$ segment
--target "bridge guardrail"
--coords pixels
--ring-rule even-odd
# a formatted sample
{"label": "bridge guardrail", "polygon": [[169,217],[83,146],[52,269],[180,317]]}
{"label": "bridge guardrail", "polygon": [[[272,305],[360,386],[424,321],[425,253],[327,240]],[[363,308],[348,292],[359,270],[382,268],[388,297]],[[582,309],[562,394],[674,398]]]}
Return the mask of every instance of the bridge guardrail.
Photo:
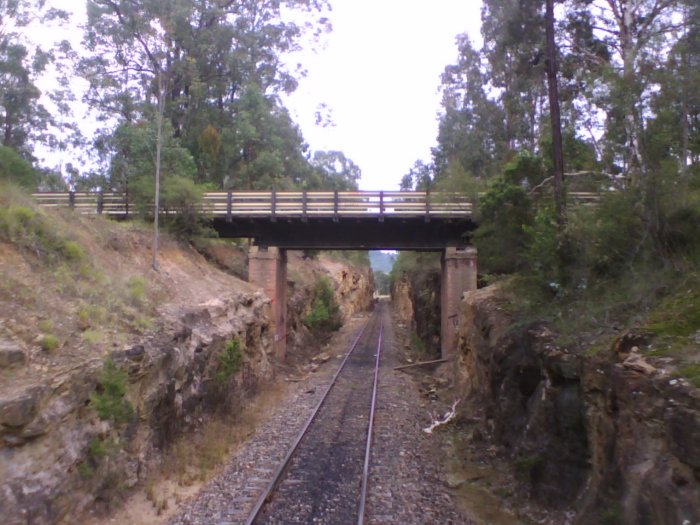
{"label": "bridge guardrail", "polygon": [[[211,216],[231,220],[235,218],[260,218],[264,217],[309,218],[394,217],[458,218],[472,215],[475,206],[466,194],[441,192],[377,191],[321,191],[317,192],[295,191],[247,191],[243,192],[212,192],[203,194],[201,211]],[[59,208],[64,207],[71,208],[82,214],[103,214],[118,218],[128,218],[134,211],[133,203],[128,200],[126,194],[110,192],[44,192],[32,194],[40,206]],[[591,192],[572,192],[568,194],[569,200],[584,205],[591,205],[600,200],[600,194]],[[164,214],[177,213],[173,210],[162,210]]]}

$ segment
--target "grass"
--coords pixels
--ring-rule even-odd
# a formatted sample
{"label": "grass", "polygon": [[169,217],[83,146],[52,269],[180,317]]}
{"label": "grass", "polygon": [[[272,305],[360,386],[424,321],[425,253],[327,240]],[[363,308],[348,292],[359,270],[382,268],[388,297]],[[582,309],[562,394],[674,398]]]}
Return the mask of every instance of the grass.
{"label": "grass", "polygon": [[[117,276],[113,277],[97,266],[91,243],[101,240],[105,243],[114,237],[114,229],[139,230],[138,226],[107,222],[102,226],[98,219],[88,220],[67,212],[39,208],[32,198],[19,188],[7,183],[0,183],[0,240],[14,245],[30,265],[36,264],[49,269],[41,294],[29,288],[18,289],[20,283],[11,281],[9,276],[0,281],[0,293],[13,301],[41,311],[43,304],[50,308],[52,304],[79,303],[78,307],[69,307],[75,314],[72,318],[74,324],[63,322],[58,334],[48,322],[39,328],[41,333],[68,340],[73,330],[85,331],[97,326],[102,330],[113,328],[122,332],[142,333],[153,328],[153,312],[147,280],[141,276],[132,276],[125,281]],[[94,332],[81,336],[90,344],[100,344],[102,338]],[[48,336],[46,346],[53,347],[54,341]]]}
{"label": "grass", "polygon": [[678,371],[678,375],[685,378],[690,382],[697,388],[700,388],[700,363],[693,364],[681,367]]}
{"label": "grass", "polygon": [[251,435],[268,408],[279,404],[284,392],[279,385],[270,384],[260,391],[257,396],[237,410],[229,411],[227,414],[208,421],[197,431],[178,438],[167,450],[162,474],[166,478],[175,481],[183,487],[207,480],[211,473],[231,452]]}
{"label": "grass", "polygon": [[529,476],[535,468],[542,464],[543,459],[540,455],[536,454],[531,454],[533,455],[522,456],[514,460],[514,466],[517,472]]}
{"label": "grass", "polygon": [[87,330],[83,332],[81,337],[84,342],[90,345],[97,345],[102,342],[104,336],[102,332],[95,330]]}
{"label": "grass", "polygon": [[147,295],[147,282],[142,276],[132,276],[127,281],[126,285],[128,297],[132,304],[136,306],[142,306]]}
{"label": "grass", "polygon": [[648,327],[651,331],[660,336],[672,336],[687,337],[700,330],[700,278],[696,275],[688,278],[679,288],[676,292],[662,300],[659,304],[651,313],[649,317]]}
{"label": "grass", "polygon": [[39,321],[38,326],[39,330],[44,333],[49,333],[53,331],[54,327],[54,323],[50,320],[43,320]]}

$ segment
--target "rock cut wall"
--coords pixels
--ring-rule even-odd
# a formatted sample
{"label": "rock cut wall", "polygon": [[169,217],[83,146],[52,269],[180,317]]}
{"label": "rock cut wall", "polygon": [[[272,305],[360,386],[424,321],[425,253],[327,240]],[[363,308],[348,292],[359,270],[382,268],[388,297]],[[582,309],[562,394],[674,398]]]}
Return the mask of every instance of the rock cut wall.
{"label": "rock cut wall", "polygon": [[461,307],[457,392],[467,400],[462,417],[476,419],[486,435],[525,475],[531,496],[549,507],[574,506],[577,510],[575,523],[583,525],[606,523],[671,525],[700,523],[700,390],[647,362],[638,354],[641,336],[630,333],[622,334],[608,350],[574,354],[555,345],[553,335],[545,326],[535,324],[517,329],[505,306],[507,301],[496,286],[465,294]]}
{"label": "rock cut wall", "polygon": [[[98,391],[98,381],[103,365],[103,359],[94,359],[42,383],[19,389],[0,400],[0,465],[2,522],[7,525],[34,524],[53,524],[89,505],[116,482],[127,488],[144,480],[162,458],[161,452],[176,437],[198,426],[206,415],[217,410],[234,410],[246,395],[255,389],[257,384],[272,377],[272,348],[269,330],[269,301],[258,293],[236,293],[200,304],[164,325],[158,333],[136,345],[111,353],[109,357],[117,367],[128,374],[127,397],[135,412],[126,423],[101,420],[91,405],[91,396]],[[216,377],[225,343],[238,338],[242,354],[240,370],[223,382]]]}

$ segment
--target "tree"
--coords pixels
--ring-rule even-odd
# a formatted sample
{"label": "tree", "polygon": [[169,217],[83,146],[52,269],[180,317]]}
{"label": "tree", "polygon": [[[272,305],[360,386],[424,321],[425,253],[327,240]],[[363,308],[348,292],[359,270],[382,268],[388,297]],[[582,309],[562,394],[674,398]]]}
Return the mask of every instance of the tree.
{"label": "tree", "polygon": [[563,181],[564,173],[564,159],[561,127],[557,70],[557,52],[554,33],[554,0],[546,0],[546,45],[548,90],[551,122],[554,193],[556,219],[560,229],[563,230],[565,209]]}
{"label": "tree", "polygon": [[424,163],[423,161],[417,160],[409,171],[402,179],[400,185],[400,190],[405,191],[416,190],[425,191],[429,190],[434,177],[434,169],[432,165]]}
{"label": "tree", "polygon": [[[51,142],[56,138],[47,133],[48,128],[56,123],[40,99],[41,93],[36,84],[37,77],[56,61],[55,50],[45,50],[30,41],[22,31],[29,25],[36,22],[48,24],[54,21],[66,21],[67,15],[64,11],[47,8],[43,0],[14,0],[0,2],[0,92],[0,130],[3,146],[12,148],[27,160],[33,161],[33,142]],[[59,46],[65,53],[67,44],[63,42]],[[56,93],[61,93],[60,88]]]}
{"label": "tree", "polygon": [[537,149],[541,120],[542,103],[546,95],[544,80],[542,55],[544,47],[544,35],[543,0],[484,0],[482,10],[482,34],[484,41],[483,55],[488,63],[489,76],[488,80],[491,87],[500,93],[499,99],[505,115],[506,137],[510,150],[524,149],[533,152]]}
{"label": "tree", "polygon": [[[91,55],[81,62],[81,74],[90,81],[89,102],[108,121],[136,121],[151,112],[157,90],[151,65],[157,48],[167,86],[164,112],[175,137],[191,151],[198,164],[197,180],[225,187],[274,187],[292,184],[290,173],[292,166],[309,168],[303,157],[304,147],[299,133],[280,104],[277,95],[294,89],[297,81],[282,59],[282,55],[297,48],[311,25],[308,20],[318,13],[317,32],[330,27],[323,13],[327,7],[326,0],[237,0],[223,2],[219,0],[89,0],[88,5],[88,23],[84,42]],[[218,136],[220,146],[212,151],[211,147],[212,129]]]}
{"label": "tree", "polygon": [[494,176],[507,156],[508,143],[504,112],[501,106],[487,94],[489,80],[484,70],[481,54],[474,49],[467,35],[461,35],[457,38],[458,56],[456,64],[447,66],[444,71],[441,84],[442,100],[442,113],[440,117],[438,137],[438,146],[432,151],[438,179],[452,166],[458,164],[461,170],[477,178]]}
{"label": "tree", "polygon": [[310,162],[317,178],[313,182],[313,186],[307,189],[321,189],[328,190],[349,191],[358,189],[358,182],[361,176],[361,170],[354,162],[345,156],[343,152],[339,151],[315,151]]}

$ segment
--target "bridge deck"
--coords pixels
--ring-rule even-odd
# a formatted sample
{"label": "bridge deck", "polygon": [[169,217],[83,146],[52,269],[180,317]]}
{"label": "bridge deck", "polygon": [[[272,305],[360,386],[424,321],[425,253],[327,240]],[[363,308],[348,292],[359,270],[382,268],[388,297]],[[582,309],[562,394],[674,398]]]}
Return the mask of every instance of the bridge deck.
{"label": "bridge deck", "polygon": [[[221,192],[205,193],[199,210],[212,219],[213,226],[221,237],[253,237],[257,244],[293,249],[374,249],[439,250],[449,246],[463,246],[469,243],[470,234],[476,227],[473,217],[474,205],[466,194],[437,192],[368,191],[345,192],[263,191],[257,192]],[[69,207],[82,214],[103,214],[116,218],[126,218],[135,215],[136,209],[133,202],[129,202],[123,193],[71,193],[37,193],[33,195],[40,205],[50,207]],[[600,197],[593,193],[569,194],[570,199],[584,205],[594,204]],[[177,214],[179,209],[162,208],[161,213],[165,215]]]}

